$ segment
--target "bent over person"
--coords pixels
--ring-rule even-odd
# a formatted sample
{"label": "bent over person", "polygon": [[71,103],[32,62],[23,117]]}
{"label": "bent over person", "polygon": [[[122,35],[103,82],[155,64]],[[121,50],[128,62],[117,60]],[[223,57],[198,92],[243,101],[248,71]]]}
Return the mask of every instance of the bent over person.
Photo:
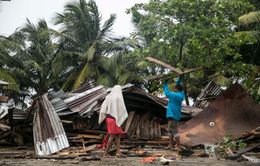
{"label": "bent over person", "polygon": [[102,104],[101,107],[99,118],[99,124],[101,124],[106,118],[106,123],[107,129],[109,136],[108,142],[106,148],[105,147],[104,157],[110,157],[109,152],[110,149],[115,139],[116,147],[116,157],[125,157],[120,151],[120,138],[122,134],[125,134],[122,129],[121,126],[126,119],[127,119],[128,115],[124,101],[122,93],[121,88],[118,84],[112,88],[112,89],[110,93],[106,98]]}
{"label": "bent over person", "polygon": [[164,93],[167,97],[168,98],[168,102],[166,116],[168,120],[168,126],[169,140],[169,144],[168,148],[171,149],[175,148],[174,147],[174,139],[175,141],[175,147],[178,151],[180,148],[180,137],[178,133],[178,122],[181,118],[181,112],[182,102],[184,99],[184,95],[183,88],[181,85],[181,80],[179,79],[177,79],[176,84],[174,88],[174,91],[170,91],[168,87],[168,81],[166,81],[165,80],[163,90],[164,88]]}

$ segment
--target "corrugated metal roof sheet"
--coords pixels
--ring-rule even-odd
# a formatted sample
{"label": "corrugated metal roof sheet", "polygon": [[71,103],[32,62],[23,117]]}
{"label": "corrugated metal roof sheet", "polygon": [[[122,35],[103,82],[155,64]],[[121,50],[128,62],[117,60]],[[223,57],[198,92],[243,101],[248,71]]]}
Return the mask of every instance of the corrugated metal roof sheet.
{"label": "corrugated metal roof sheet", "polygon": [[0,108],[0,119],[1,119],[7,115],[8,113],[8,109],[2,108]]}
{"label": "corrugated metal roof sheet", "polygon": [[[67,115],[75,113],[85,117],[89,117],[95,112],[99,112],[102,103],[105,98],[110,92],[112,88],[106,88],[103,86],[97,86],[95,87],[79,93],[68,93],[66,94],[59,91],[56,95],[55,93],[49,95],[49,98],[52,98],[51,102],[56,111],[59,115]],[[166,99],[160,98],[149,93],[136,87],[132,84],[126,84],[128,85],[121,86],[124,97],[126,100],[126,105],[137,108],[148,109],[148,107],[157,105],[163,108],[159,108],[166,111],[168,101]],[[182,112],[187,114],[194,115],[202,110],[194,107],[182,106]],[[149,104],[146,108],[144,104]]]}
{"label": "corrugated metal roof sheet", "polygon": [[69,109],[67,105],[64,101],[64,99],[66,99],[68,97],[66,93],[65,94],[63,90],[61,90],[57,92],[52,92],[48,94],[48,97],[51,103],[55,110],[58,114],[59,116],[66,115],[74,114],[74,112],[73,112]]}
{"label": "corrugated metal roof sheet", "polygon": [[77,89],[71,92],[76,93],[80,93],[86,91],[95,87],[96,85],[96,84],[95,80],[91,80],[87,82],[81,86]]}
{"label": "corrugated metal roof sheet", "polygon": [[196,99],[193,105],[193,107],[202,108],[204,108],[208,106],[209,104],[209,100],[215,99],[216,97],[220,95],[223,91],[221,88],[221,86],[217,85],[214,81],[210,81],[206,87],[204,88],[200,94]]}
{"label": "corrugated metal roof sheet", "polygon": [[69,145],[68,140],[66,135],[61,121],[59,117],[51,104],[48,99],[46,95],[42,95],[37,102],[38,110],[36,111],[33,122],[33,130],[34,140],[36,155],[43,156],[51,154],[63,149],[69,147]]}

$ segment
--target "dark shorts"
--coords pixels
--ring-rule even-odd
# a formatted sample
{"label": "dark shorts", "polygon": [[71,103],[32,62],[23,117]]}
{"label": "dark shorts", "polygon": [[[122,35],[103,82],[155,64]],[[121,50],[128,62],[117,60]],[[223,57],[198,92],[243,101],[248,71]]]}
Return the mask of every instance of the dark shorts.
{"label": "dark shorts", "polygon": [[177,136],[178,135],[178,131],[177,126],[178,128],[178,123],[175,119],[171,118],[168,118],[168,131],[169,135]]}

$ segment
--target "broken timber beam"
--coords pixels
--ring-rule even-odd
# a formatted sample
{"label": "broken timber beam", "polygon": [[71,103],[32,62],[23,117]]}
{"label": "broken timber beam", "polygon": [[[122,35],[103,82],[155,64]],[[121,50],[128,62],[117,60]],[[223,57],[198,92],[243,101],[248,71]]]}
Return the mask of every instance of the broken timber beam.
{"label": "broken timber beam", "polygon": [[150,62],[158,64],[166,68],[170,69],[170,70],[175,72],[176,73],[180,75],[182,74],[182,71],[181,71],[174,67],[170,65],[160,61],[156,59],[151,57],[147,57],[146,60],[150,61]]}
{"label": "broken timber beam", "polygon": [[171,78],[180,76],[181,75],[171,74],[159,74],[161,75],[156,75],[150,76],[145,79],[146,81],[159,80],[164,80],[171,79]]}
{"label": "broken timber beam", "polygon": [[158,79],[165,79],[163,80],[169,79],[174,77],[178,77],[182,75],[194,72],[201,70],[202,70],[201,66],[200,68],[188,69],[184,71],[180,71],[180,70],[170,65],[160,61],[156,59],[151,57],[147,57],[146,60],[148,60],[150,62],[158,64],[176,73],[177,74],[171,74],[173,73],[167,74],[162,74],[154,76],[149,77],[145,80],[150,81]]}

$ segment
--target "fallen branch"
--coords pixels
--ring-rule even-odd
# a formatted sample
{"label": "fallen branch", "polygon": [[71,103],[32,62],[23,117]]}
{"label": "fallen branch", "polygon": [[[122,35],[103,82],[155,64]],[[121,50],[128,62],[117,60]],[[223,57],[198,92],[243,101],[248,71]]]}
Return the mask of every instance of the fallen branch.
{"label": "fallen branch", "polygon": [[182,75],[182,71],[181,71],[174,67],[170,65],[160,61],[156,59],[151,57],[147,57],[146,60],[150,61],[150,62],[158,64],[166,68],[170,69],[170,70],[175,72],[176,73],[180,75],[181,73]]}
{"label": "fallen branch", "polygon": [[152,76],[145,79],[148,81],[150,81],[159,79],[163,80],[170,79],[176,77],[178,77],[182,75],[194,72],[201,70],[203,69],[201,68],[188,69],[184,71],[180,71],[180,70],[170,65],[160,61],[156,59],[151,57],[147,57],[146,60],[148,60],[148,61],[153,63],[158,64],[176,73],[177,74],[171,74],[173,73],[167,74],[162,74],[154,76]]}

